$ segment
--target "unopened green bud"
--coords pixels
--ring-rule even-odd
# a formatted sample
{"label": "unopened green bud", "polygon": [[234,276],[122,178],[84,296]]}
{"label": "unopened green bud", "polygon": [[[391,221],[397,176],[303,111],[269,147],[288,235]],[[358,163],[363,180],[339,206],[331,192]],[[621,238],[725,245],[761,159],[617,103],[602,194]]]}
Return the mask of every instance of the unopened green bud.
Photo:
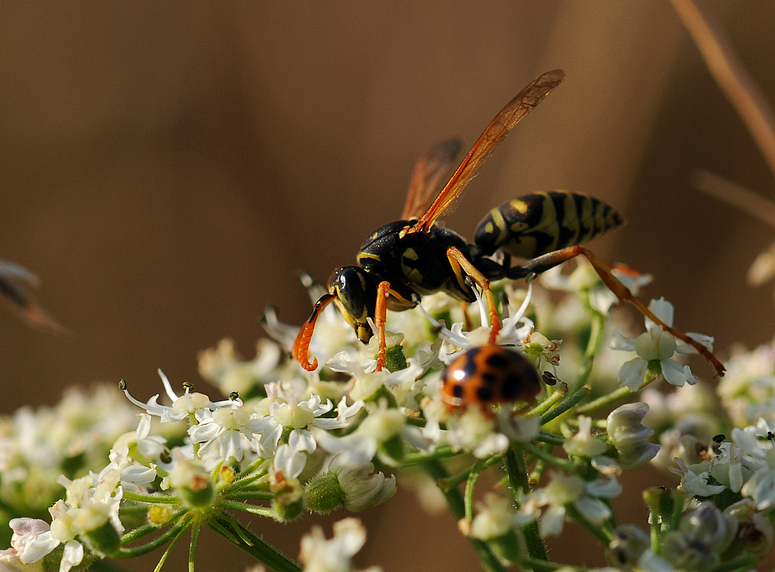
{"label": "unopened green bud", "polygon": [[118,532],[110,522],[106,522],[94,530],[86,532],[84,535],[88,541],[89,545],[93,552],[109,556],[117,551],[120,547],[120,536]]}
{"label": "unopened green bud", "polygon": [[391,373],[405,369],[408,365],[401,345],[397,345],[386,348],[385,366]]}
{"label": "unopened green bud", "polygon": [[314,512],[323,513],[327,513],[336,509],[344,504],[344,493],[339,483],[338,476],[334,473],[329,472],[321,475],[312,480],[307,486],[306,491],[306,496],[307,508]]}

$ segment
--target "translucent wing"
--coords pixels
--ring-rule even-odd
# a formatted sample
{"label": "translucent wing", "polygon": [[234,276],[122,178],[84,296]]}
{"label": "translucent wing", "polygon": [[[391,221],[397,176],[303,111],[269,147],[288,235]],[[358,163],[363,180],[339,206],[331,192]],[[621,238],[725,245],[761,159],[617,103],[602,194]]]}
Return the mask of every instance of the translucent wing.
{"label": "translucent wing", "polygon": [[459,153],[462,146],[462,141],[455,139],[450,139],[438,143],[426,152],[415,164],[411,176],[408,194],[402,216],[402,220],[418,217],[424,212],[437,192],[442,180],[452,166]]}
{"label": "translucent wing", "polygon": [[0,294],[12,303],[14,307],[20,310],[27,322],[33,326],[56,331],[63,331],[62,326],[57,323],[35,299],[26,287],[22,286],[21,281],[36,287],[39,281],[35,275],[24,267],[9,261],[0,259]]}
{"label": "translucent wing", "polygon": [[428,231],[434,222],[462,192],[484,162],[509,132],[524,116],[541,102],[564,78],[564,72],[560,70],[553,70],[542,75],[525,87],[500,111],[484,131],[445,186],[428,209],[408,231],[408,233]]}

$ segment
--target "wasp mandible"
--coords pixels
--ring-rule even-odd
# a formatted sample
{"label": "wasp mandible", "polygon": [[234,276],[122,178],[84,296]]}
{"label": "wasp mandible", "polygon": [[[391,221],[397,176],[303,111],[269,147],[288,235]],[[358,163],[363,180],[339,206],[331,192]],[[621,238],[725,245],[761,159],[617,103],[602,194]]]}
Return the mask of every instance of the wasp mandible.
{"label": "wasp mandible", "polygon": [[[374,333],[369,321],[375,323],[379,344],[376,370],[382,370],[385,360],[385,325],[387,309],[401,311],[416,307],[422,295],[441,291],[468,304],[476,300],[471,281],[482,291],[491,325],[490,344],[494,343],[501,326],[489,282],[506,278],[514,280],[540,273],[581,254],[588,259],[606,284],[620,300],[630,302],[654,322],[692,346],[713,364],[720,375],[725,368],[706,347],[659,320],[612,274],[608,265],[580,245],[622,224],[623,218],[613,207],[596,198],[566,191],[543,192],[526,195],[491,210],[478,225],[473,244],[468,243],[460,234],[434,223],[460,195],[484,162],[515,125],[544,99],[564,78],[564,71],[554,69],[538,77],[517,94],[493,119],[438,194],[431,200],[443,176],[454,161],[461,145],[457,140],[445,141],[434,147],[417,162],[411,176],[409,192],[401,220],[387,224],[371,234],[362,245],[357,256],[358,265],[341,267],[334,272],[327,292],[316,302],[310,317],[300,330],[293,346],[293,357],[309,372],[318,367],[317,357],[310,362],[309,348],[316,321],[324,307],[333,302],[361,342],[367,343]],[[511,255],[529,260],[511,268]]]}

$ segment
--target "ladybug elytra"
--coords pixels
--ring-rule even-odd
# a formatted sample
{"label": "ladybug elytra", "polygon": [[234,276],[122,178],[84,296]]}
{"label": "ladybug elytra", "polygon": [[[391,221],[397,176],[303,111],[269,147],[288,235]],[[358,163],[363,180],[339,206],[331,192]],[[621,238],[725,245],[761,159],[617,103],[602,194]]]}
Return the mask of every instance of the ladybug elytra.
{"label": "ladybug elytra", "polygon": [[494,404],[512,403],[518,401],[534,402],[542,388],[541,379],[536,369],[525,356],[514,350],[493,344],[470,349],[453,361],[446,369],[443,378],[442,399],[450,408],[474,405],[482,407]]}

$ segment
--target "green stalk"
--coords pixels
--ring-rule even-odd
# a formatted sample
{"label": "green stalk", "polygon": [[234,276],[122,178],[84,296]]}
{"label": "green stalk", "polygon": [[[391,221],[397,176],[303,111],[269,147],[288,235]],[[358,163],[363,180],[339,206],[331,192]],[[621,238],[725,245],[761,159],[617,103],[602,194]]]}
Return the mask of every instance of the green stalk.
{"label": "green stalk", "polygon": [[229,493],[228,498],[232,500],[274,500],[275,494],[268,491],[258,490],[246,490],[244,491],[237,491]]}
{"label": "green stalk", "polygon": [[181,500],[173,496],[159,495],[148,495],[131,492],[125,490],[123,493],[123,499],[149,504],[179,504]]}
{"label": "green stalk", "polygon": [[476,481],[481,472],[484,470],[484,462],[481,460],[477,460],[469,472],[469,477],[468,475],[465,491],[465,517],[469,522],[473,520],[473,495]]}
{"label": "green stalk", "polygon": [[[170,528],[162,534],[148,543],[140,546],[129,548],[121,548],[117,552],[110,555],[115,558],[133,558],[147,554],[160,547],[172,539],[172,545],[189,526],[193,518],[190,514],[180,523]],[[123,540],[129,535],[125,535],[122,539]]]}
{"label": "green stalk", "polygon": [[270,518],[274,518],[276,515],[275,511],[268,507],[249,504],[233,500],[224,500],[219,503],[219,508],[222,508],[240,511]]}
{"label": "green stalk", "polygon": [[[504,456],[505,463],[514,500],[515,506],[519,507],[518,491],[522,491],[526,493],[530,492],[530,487],[526,468],[523,455],[521,450],[516,450],[513,444],[506,452]],[[531,558],[541,561],[547,561],[547,556],[546,547],[539,533],[537,521],[522,526],[522,529],[528,553]]]}
{"label": "green stalk", "polygon": [[547,451],[542,448],[536,446],[529,442],[519,443],[518,445],[520,449],[549,464],[566,472],[574,472],[576,467],[574,463],[565,459],[552,455],[550,451]]}
{"label": "green stalk", "polygon": [[603,409],[622,399],[631,394],[630,389],[626,386],[621,386],[610,393],[588,403],[578,408],[577,413],[582,414],[588,414],[599,409]]}
{"label": "green stalk", "polygon": [[[453,475],[446,479],[438,479],[437,484],[442,490],[449,490],[458,486],[468,479],[472,469],[469,469],[455,475]],[[483,462],[483,468],[485,469],[501,462],[502,460],[501,455],[496,455]]]}
{"label": "green stalk", "polygon": [[611,539],[602,529],[591,522],[579,511],[578,511],[574,505],[570,504],[565,506],[567,514],[599,540],[603,545],[604,547],[608,547]]}
{"label": "green stalk", "polygon": [[582,387],[574,393],[567,397],[554,408],[541,416],[541,425],[544,425],[549,422],[558,417],[576,405],[586,397],[592,389],[588,386]]}
{"label": "green stalk", "polygon": [[238,522],[224,513],[215,513],[208,523],[211,528],[268,567],[278,572],[302,572],[301,566],[264,541]]}
{"label": "green stalk", "polygon": [[188,572],[194,572],[195,553],[198,540],[201,531],[201,527],[199,523],[196,523],[192,528],[192,532],[189,550]]}
{"label": "green stalk", "polygon": [[759,562],[758,558],[752,555],[748,555],[735,560],[721,564],[711,569],[711,572],[726,572],[751,570],[753,566]]}
{"label": "green stalk", "polygon": [[577,378],[574,383],[570,388],[571,393],[577,391],[586,384],[593,367],[595,357],[599,352],[603,339],[605,316],[599,312],[591,308],[591,306],[586,306],[592,315],[591,328],[590,335],[584,358],[584,364]]}
{"label": "green stalk", "polygon": [[[484,568],[489,572],[505,572],[505,569],[498,559],[492,552],[488,544],[481,540],[469,537],[470,542],[481,561]],[[456,488],[447,491],[440,489],[446,500],[451,511],[457,520],[459,520],[465,517],[465,504],[462,493]],[[449,475],[442,463],[435,459],[430,459],[424,466],[425,470],[435,482],[449,478]]]}

